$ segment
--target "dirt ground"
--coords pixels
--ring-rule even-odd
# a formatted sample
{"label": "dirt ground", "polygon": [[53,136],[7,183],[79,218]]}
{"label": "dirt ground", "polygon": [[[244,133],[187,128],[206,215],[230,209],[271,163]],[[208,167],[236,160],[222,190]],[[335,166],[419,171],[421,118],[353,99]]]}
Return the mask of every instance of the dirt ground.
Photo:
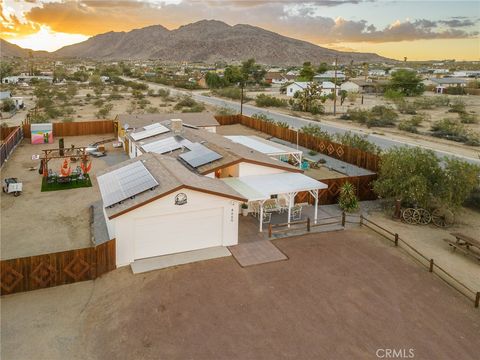
{"label": "dirt ground", "polygon": [[460,232],[477,239],[480,232],[480,213],[476,211],[466,208],[461,208],[455,215],[455,225],[447,229],[442,229],[432,225],[423,226],[417,225],[411,225],[392,219],[383,212],[374,212],[370,214],[369,218],[378,224],[399,234],[399,236],[424,254],[429,258],[433,258],[436,263],[459,279],[468,286],[476,291],[480,291],[480,262],[472,257],[468,257],[459,252],[452,252],[450,247],[443,239],[455,240],[450,233],[455,232]]}
{"label": "dirt ground", "polygon": [[375,359],[377,349],[414,349],[415,359],[476,359],[478,355],[478,333],[480,329],[480,314],[473,304],[436,277],[368,230],[359,229],[318,234],[274,241],[290,260],[242,268],[230,257],[186,265],[134,276],[129,268],[118,269],[93,281],[2,297],[2,358],[9,359],[229,359]]}
{"label": "dirt ground", "polygon": [[[40,155],[42,149],[58,147],[58,138],[54,138],[56,144],[31,145],[27,138],[18,146],[2,169],[2,178],[17,177],[23,184],[23,192],[21,196],[15,197],[11,194],[1,194],[1,259],[7,259],[85,247],[90,246],[89,213],[89,206],[101,198],[95,177],[95,173],[128,157],[121,149],[114,149],[111,142],[106,147],[108,156],[101,158],[92,158],[92,169],[90,174],[92,178],[93,186],[89,188],[83,188],[45,192],[40,192],[42,176],[38,172],[39,160],[31,160],[31,156],[35,154]],[[84,146],[103,139],[113,138],[113,134],[103,134],[86,136],[65,137],[65,147],[75,144],[77,146]],[[59,172],[61,160],[50,160],[49,167]],[[34,167],[35,171],[29,171],[29,167]],[[72,169],[76,163],[72,163]]]}
{"label": "dirt ground", "polygon": [[[225,136],[234,135],[241,135],[250,136],[254,135],[262,138],[267,139],[271,137],[268,134],[252,129],[240,124],[236,124],[232,125],[228,125],[222,126],[217,127],[217,133]],[[317,169],[308,169],[305,173],[306,175],[318,180],[336,178],[345,177],[345,175],[333,170],[331,170],[326,167],[322,167]]]}

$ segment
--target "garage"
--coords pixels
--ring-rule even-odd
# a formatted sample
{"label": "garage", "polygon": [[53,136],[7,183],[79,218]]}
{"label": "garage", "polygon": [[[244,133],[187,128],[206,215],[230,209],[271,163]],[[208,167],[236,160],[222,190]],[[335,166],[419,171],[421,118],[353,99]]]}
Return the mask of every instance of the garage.
{"label": "garage", "polygon": [[222,208],[204,209],[200,211],[183,212],[180,214],[172,214],[148,217],[134,220],[134,260],[138,259],[183,252],[218,246],[222,246],[223,242],[222,236],[223,212]]}

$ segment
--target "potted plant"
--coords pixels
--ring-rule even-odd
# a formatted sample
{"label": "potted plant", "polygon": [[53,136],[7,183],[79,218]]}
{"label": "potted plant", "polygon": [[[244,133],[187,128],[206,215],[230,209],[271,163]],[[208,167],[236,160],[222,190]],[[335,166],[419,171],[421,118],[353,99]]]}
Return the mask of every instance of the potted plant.
{"label": "potted plant", "polygon": [[241,206],[242,215],[244,216],[248,216],[248,205],[247,203],[243,203]]}

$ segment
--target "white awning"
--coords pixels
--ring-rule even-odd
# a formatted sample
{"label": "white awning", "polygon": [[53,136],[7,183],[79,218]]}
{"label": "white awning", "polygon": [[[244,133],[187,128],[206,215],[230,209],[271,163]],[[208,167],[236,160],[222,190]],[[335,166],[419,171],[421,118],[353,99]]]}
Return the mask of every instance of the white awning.
{"label": "white awning", "polygon": [[294,173],[287,172],[275,174],[249,176],[237,178],[224,178],[223,181],[250,201],[263,200],[270,199],[272,195],[298,193],[298,192],[315,190],[328,189],[327,185],[321,182],[300,173]]}
{"label": "white awning", "polygon": [[302,151],[280,144],[255,136],[224,136],[227,138],[236,143],[238,143],[257,151],[265,154],[271,156],[277,156],[282,155],[302,153]]}

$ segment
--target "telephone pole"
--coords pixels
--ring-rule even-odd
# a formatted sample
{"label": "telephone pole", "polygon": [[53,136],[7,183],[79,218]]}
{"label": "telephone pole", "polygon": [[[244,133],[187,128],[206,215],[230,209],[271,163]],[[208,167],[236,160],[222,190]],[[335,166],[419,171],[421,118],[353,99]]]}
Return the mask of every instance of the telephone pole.
{"label": "telephone pole", "polygon": [[336,116],[336,104],[337,96],[336,92],[337,86],[337,65],[338,57],[335,58],[334,76],[334,92],[333,97],[334,95],[334,100],[333,115]]}

